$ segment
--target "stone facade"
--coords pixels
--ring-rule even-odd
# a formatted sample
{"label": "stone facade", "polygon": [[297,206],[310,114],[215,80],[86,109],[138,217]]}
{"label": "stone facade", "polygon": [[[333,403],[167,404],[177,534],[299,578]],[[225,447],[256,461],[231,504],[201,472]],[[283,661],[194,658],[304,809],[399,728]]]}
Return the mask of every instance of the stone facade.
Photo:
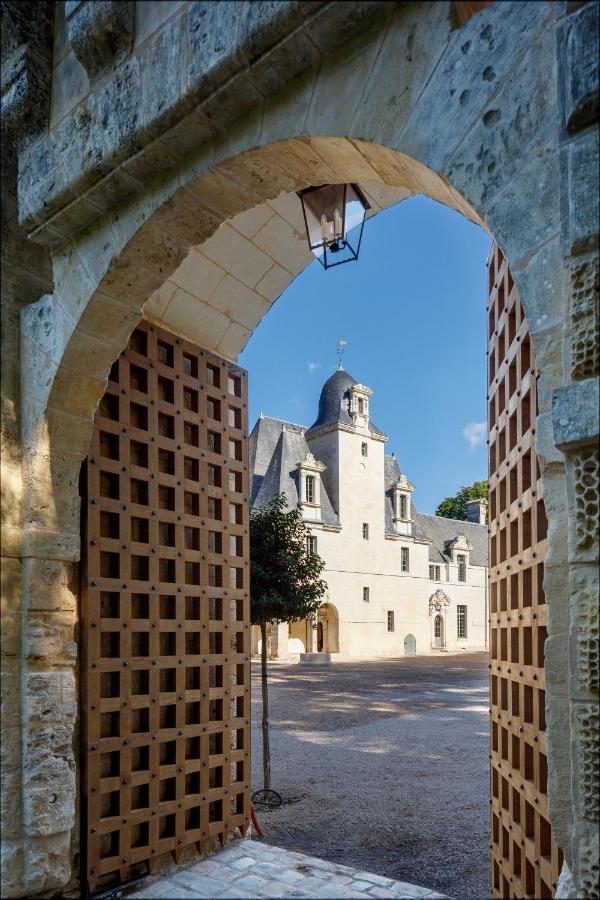
{"label": "stone facade", "polygon": [[[326,381],[322,389],[317,422],[309,428],[261,416],[250,435],[251,507],[261,507],[282,492],[291,507],[299,506],[312,538],[311,548],[326,562],[322,576],[328,587],[315,620],[271,627],[271,657],[317,652],[356,657],[388,657],[449,651],[482,650],[487,647],[487,577],[488,533],[485,500],[471,502],[469,523],[418,513],[411,497],[415,487],[400,470],[397,458],[385,452],[387,437],[373,424],[373,393],[340,368]],[[260,629],[254,631],[254,652],[259,650]]]}
{"label": "stone facade", "polygon": [[[3,894],[14,897],[63,890],[77,871],[76,741],[77,561],[79,554],[79,468],[88,448],[93,414],[111,367],[148,304],[155,318],[181,334],[193,323],[192,340],[233,360],[264,313],[308,260],[301,235],[285,215],[295,204],[294,192],[311,184],[354,181],[400,197],[423,192],[489,229],[507,257],[525,309],[540,375],[537,444],[550,530],[544,585],[549,615],[546,654],[549,816],[567,863],[558,896],[598,897],[598,824],[585,787],[598,736],[586,711],[598,700],[595,656],[598,535],[592,520],[598,489],[597,425],[589,406],[598,372],[593,315],[597,304],[598,4],[591,2],[426,3],[330,2],[16,3],[2,3],[3,197],[3,370],[2,401],[3,577]],[[273,215],[279,215],[290,227],[271,230]]]}

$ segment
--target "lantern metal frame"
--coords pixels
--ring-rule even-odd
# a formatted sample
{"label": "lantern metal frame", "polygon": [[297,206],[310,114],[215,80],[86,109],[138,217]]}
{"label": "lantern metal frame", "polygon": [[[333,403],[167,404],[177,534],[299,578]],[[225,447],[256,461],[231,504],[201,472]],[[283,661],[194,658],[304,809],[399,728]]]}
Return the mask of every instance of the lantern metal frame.
{"label": "lantern metal frame", "polygon": [[[358,259],[367,212],[371,207],[359,185],[355,183],[343,183],[342,221],[342,235],[346,235],[346,213],[347,193],[348,185],[353,189],[363,207],[364,212],[355,249],[346,237],[339,241],[335,239],[323,241],[315,244],[311,243],[310,234],[304,198],[308,195],[330,185],[325,184],[309,187],[297,192],[301,203],[309,249],[326,270]],[[337,261],[330,261],[328,257],[338,252],[339,249],[348,249],[351,257]],[[322,258],[314,253],[321,248],[323,249]],[[333,247],[342,243],[342,247]]]}

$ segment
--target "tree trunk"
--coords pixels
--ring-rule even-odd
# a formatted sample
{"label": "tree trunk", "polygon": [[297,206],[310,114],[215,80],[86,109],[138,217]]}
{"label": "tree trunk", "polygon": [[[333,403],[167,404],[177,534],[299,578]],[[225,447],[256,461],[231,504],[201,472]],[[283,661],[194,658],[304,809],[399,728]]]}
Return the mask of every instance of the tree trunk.
{"label": "tree trunk", "polygon": [[263,785],[264,789],[271,789],[270,762],[269,721],[268,699],[267,664],[267,623],[261,623],[261,635],[262,639],[261,656],[262,705],[262,725],[263,747]]}

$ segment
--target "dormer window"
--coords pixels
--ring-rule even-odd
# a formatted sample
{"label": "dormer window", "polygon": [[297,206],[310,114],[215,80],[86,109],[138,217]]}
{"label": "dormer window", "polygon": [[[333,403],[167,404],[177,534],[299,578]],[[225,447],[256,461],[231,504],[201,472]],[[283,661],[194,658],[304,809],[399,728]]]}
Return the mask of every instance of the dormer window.
{"label": "dormer window", "polygon": [[458,574],[458,582],[466,582],[467,578],[467,560],[466,555],[462,554],[457,554]]}
{"label": "dormer window", "polygon": [[304,517],[312,520],[321,518],[321,473],[325,470],[325,466],[321,463],[309,452],[303,461],[298,464],[298,479],[297,486],[299,506],[302,508]]}
{"label": "dormer window", "polygon": [[411,518],[411,494],[414,489],[414,484],[410,483],[404,474],[400,474],[398,480],[392,484],[393,522],[394,520],[395,529],[398,534],[410,534],[412,529]]}
{"label": "dormer window", "polygon": [[363,398],[358,398],[358,411],[359,415],[364,415],[365,409],[365,403]]}

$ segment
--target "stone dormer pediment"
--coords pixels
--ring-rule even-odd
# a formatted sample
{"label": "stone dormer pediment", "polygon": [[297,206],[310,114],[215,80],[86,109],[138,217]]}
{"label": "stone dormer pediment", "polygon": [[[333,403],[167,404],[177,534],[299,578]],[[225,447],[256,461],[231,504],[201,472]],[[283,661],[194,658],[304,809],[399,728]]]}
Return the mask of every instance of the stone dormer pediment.
{"label": "stone dormer pediment", "polygon": [[473,545],[468,540],[463,533],[459,534],[453,539],[446,542],[447,550],[453,553],[458,552],[469,552],[473,550]]}
{"label": "stone dormer pediment", "polygon": [[431,616],[434,612],[439,613],[445,607],[450,606],[450,599],[442,589],[438,589],[430,598],[429,603],[429,612]]}
{"label": "stone dormer pediment", "polygon": [[310,450],[306,455],[304,459],[297,464],[298,468],[305,471],[316,472],[322,472],[326,469],[325,465],[315,458]]}
{"label": "stone dormer pediment", "polygon": [[393,483],[392,482],[391,488],[394,490],[406,491],[411,492],[415,490],[415,485],[408,480],[404,474],[400,474],[399,478]]}

